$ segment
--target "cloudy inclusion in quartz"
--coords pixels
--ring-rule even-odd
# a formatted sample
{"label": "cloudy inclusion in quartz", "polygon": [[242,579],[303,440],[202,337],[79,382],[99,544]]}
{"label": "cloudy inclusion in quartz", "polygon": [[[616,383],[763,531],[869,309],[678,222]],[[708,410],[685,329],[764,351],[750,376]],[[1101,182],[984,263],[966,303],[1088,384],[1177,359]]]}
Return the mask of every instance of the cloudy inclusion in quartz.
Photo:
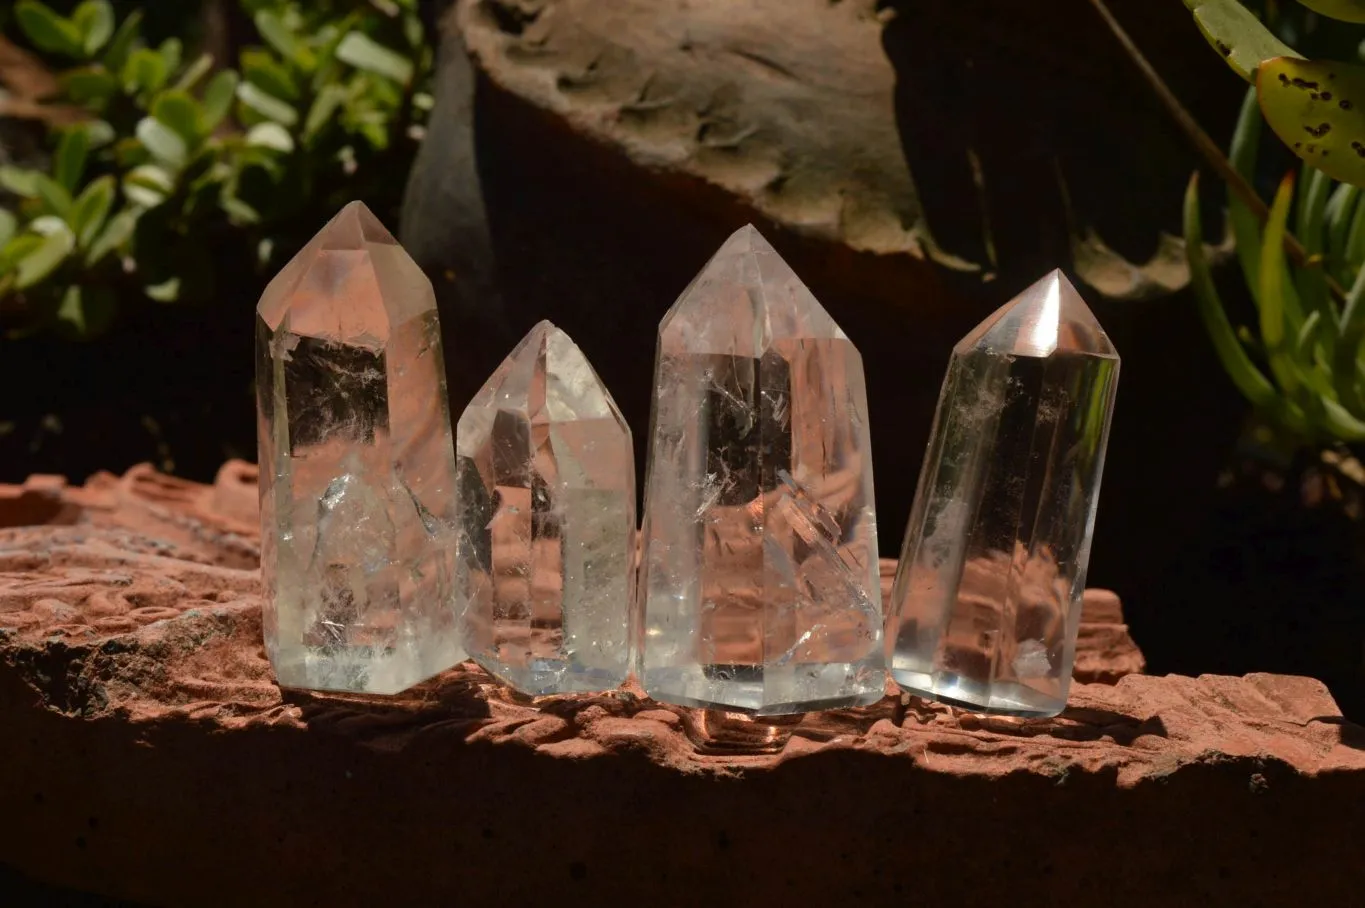
{"label": "cloudy inclusion in quartz", "polygon": [[1055,271],[984,321],[955,346],[938,407],[890,601],[887,636],[891,674],[904,690],[976,710],[1024,716],[1052,716],[1064,709],[1072,670],[1094,519],[1119,367],[1119,356],[1076,290]]}
{"label": "cloudy inclusion in quartz", "polygon": [[459,420],[457,448],[460,533],[459,585],[465,606],[462,622],[465,648],[482,667],[520,691],[534,695],[605,690],[622,684],[631,670],[635,537],[635,479],[631,435],[617,407],[581,351],[563,331],[543,321],[525,337],[473,399]]}
{"label": "cloudy inclusion in quartz", "polygon": [[872,703],[884,696],[882,625],[872,476],[863,371],[858,351],[782,259],[751,226],[731,236],[665,316],[659,330],[642,552],[642,682],[651,697],[676,703],[767,715]]}
{"label": "cloudy inclusion in quartz", "polygon": [[281,686],[391,694],[462,661],[453,597],[455,470],[438,319],[431,284],[366,207],[355,202],[341,211],[269,284],[257,308],[257,378],[263,577],[268,592],[263,621],[267,651]]}

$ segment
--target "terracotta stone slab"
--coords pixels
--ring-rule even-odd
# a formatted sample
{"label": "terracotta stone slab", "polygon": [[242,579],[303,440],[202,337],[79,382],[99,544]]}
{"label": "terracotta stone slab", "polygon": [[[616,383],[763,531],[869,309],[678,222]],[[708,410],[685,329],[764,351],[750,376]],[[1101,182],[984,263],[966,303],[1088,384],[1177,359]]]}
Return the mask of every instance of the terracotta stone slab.
{"label": "terracotta stone slab", "polygon": [[[246,521],[225,517],[212,490],[137,471],[59,494],[84,503],[73,524],[0,529],[0,854],[19,871],[43,880],[157,905],[697,904],[1055,904],[1080,899],[1104,905],[1337,904],[1365,878],[1358,852],[1365,828],[1365,730],[1345,722],[1320,682],[1283,676],[1121,677],[1116,684],[1078,684],[1064,716],[1045,721],[984,718],[894,695],[869,709],[836,711],[765,726],[647,701],[638,691],[524,702],[467,663],[398,697],[363,699],[282,691],[274,683],[261,646],[259,582],[255,570],[226,563],[253,547]],[[1121,627],[1116,599],[1092,593],[1086,604],[1099,629]]]}

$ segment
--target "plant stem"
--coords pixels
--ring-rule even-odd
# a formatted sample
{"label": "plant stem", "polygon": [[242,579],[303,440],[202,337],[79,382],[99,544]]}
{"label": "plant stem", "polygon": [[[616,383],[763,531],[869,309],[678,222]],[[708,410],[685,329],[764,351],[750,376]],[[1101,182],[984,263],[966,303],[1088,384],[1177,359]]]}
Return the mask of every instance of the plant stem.
{"label": "plant stem", "polygon": [[[1198,151],[1229,188],[1264,224],[1269,214],[1268,207],[1245,177],[1235,169],[1222,150],[1200,126],[1136,45],[1109,9],[1105,0],[1090,0],[1092,5],[1167,110]],[[1301,243],[1286,230],[1283,243],[1286,253],[1298,267],[1323,269],[1322,260],[1312,261]],[[1324,274],[1329,289],[1339,302],[1345,302],[1346,290],[1330,275]]]}

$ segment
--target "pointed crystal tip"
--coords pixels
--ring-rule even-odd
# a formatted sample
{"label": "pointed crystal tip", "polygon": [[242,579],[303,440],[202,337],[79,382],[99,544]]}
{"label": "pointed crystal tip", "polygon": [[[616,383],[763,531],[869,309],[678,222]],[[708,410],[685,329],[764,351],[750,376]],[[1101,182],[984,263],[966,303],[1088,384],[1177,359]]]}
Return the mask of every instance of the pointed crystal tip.
{"label": "pointed crystal tip", "polygon": [[286,316],[290,316],[290,331],[297,335],[371,347],[382,345],[393,327],[436,308],[431,284],[389,231],[363,203],[355,201],[344,206],[279,273],[266,288],[256,310],[269,329],[278,330]]}
{"label": "pointed crystal tip", "polygon": [[802,281],[751,223],[732,233],[679,297],[660,323],[660,340],[664,351],[760,357],[777,342],[803,340],[847,340],[846,336]]}
{"label": "pointed crystal tip", "polygon": [[1101,326],[1076,289],[1060,270],[1054,270],[1021,293],[986,319],[961,340],[955,349],[960,353],[977,348],[1016,356],[1047,357],[1059,352],[1117,358],[1117,353]]}

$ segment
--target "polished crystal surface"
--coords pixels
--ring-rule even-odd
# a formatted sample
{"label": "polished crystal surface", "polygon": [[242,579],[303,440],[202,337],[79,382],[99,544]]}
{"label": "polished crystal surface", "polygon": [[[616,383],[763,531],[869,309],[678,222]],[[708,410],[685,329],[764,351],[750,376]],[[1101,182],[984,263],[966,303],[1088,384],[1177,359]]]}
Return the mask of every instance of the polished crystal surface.
{"label": "polished crystal surface", "polygon": [[257,381],[263,576],[268,594],[264,614],[265,646],[282,686],[391,694],[462,661],[454,603],[455,469],[438,319],[432,286],[389,233],[362,204],[353,203],[342,210],[268,285],[257,308]]}
{"label": "polished crystal surface", "polygon": [[581,351],[563,331],[543,321],[524,338],[472,400],[459,420],[457,436],[460,540],[459,581],[465,608],[462,624],[465,647],[478,664],[518,690],[533,695],[606,690],[622,684],[631,670],[635,539],[635,479],[631,436],[618,408]]}
{"label": "polished crystal surface", "polygon": [[643,536],[641,595],[643,616],[642,679],[648,694],[663,701],[763,715],[788,713],[876,702],[884,693],[882,626],[871,462],[863,370],[858,351],[784,261],[751,226],[732,235],[664,317],[659,330]]}
{"label": "polished crystal surface", "polygon": [[887,639],[892,676],[904,690],[981,711],[1028,716],[1052,716],[1064,708],[1069,687],[1092,531],[1119,368],[1119,356],[1081,297],[1060,272],[1051,273],[983,322],[956,345],[943,386],[888,609]]}

